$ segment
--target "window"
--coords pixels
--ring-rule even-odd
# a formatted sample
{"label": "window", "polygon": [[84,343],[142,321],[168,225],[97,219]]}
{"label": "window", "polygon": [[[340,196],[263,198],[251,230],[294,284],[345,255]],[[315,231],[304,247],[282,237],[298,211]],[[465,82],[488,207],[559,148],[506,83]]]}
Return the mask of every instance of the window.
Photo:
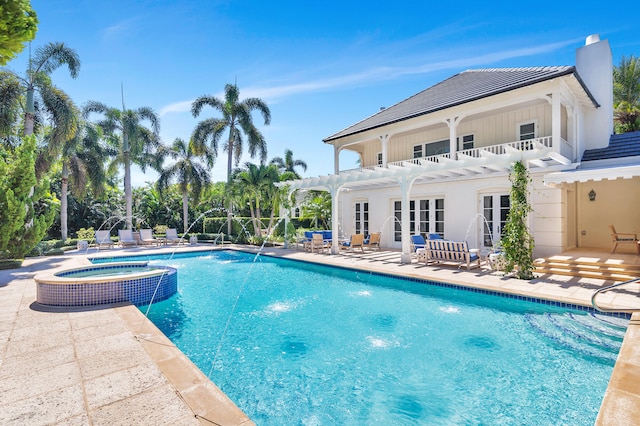
{"label": "window", "polygon": [[422,152],[423,154],[422,145],[415,145],[413,148],[413,158],[421,158],[423,157]]}
{"label": "window", "polygon": [[519,127],[519,133],[520,137],[519,140],[527,140],[532,139],[536,137],[535,132],[535,123],[531,122],[533,123],[520,124]]}
{"label": "window", "polygon": [[401,241],[401,201],[395,201],[394,204],[394,213],[395,217],[394,224],[394,241]]}
{"label": "window", "polygon": [[471,134],[470,135],[466,135],[462,137],[462,144],[460,147],[461,150],[466,150],[475,148],[474,147],[474,136],[475,135]]}
{"label": "window", "polygon": [[429,143],[425,145],[425,155],[427,157],[436,155],[445,154],[450,152],[450,144],[448,139],[445,140]]}
{"label": "window", "polygon": [[382,153],[383,152],[379,152],[377,155],[377,163],[378,165],[382,165],[383,164]]}
{"label": "window", "polygon": [[355,222],[355,234],[363,234],[367,235],[369,231],[368,220],[369,222],[369,215],[368,202],[359,202],[355,204]]}

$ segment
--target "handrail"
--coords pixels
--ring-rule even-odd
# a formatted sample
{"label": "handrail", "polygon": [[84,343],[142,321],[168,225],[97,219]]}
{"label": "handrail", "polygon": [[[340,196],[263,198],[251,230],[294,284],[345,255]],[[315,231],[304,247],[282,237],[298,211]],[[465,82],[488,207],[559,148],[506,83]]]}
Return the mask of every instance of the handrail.
{"label": "handrail", "polygon": [[632,283],[636,282],[640,282],[640,278],[634,278],[634,279],[627,281],[615,284],[596,290],[593,294],[591,298],[591,303],[594,308],[601,312],[612,312],[631,313],[640,312],[640,308],[632,309],[617,309],[603,308],[597,305],[595,301],[596,296],[600,293],[623,285]]}

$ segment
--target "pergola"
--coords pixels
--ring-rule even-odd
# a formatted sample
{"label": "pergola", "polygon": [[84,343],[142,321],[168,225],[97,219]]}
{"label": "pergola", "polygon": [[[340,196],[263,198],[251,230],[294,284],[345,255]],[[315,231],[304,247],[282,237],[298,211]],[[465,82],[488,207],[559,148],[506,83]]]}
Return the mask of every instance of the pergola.
{"label": "pergola", "polygon": [[555,170],[554,165],[566,169],[572,162],[557,153],[553,148],[532,139],[529,144],[501,144],[500,154],[496,154],[494,147],[478,148],[476,157],[459,153],[455,160],[443,155],[434,160],[408,161],[371,168],[363,168],[329,175],[282,182],[275,185],[288,188],[291,193],[296,190],[318,190],[327,191],[331,194],[332,204],[332,241],[331,254],[339,254],[338,235],[339,224],[338,209],[338,198],[341,192],[347,190],[373,190],[398,184],[402,195],[401,212],[401,240],[402,246],[401,263],[411,263],[410,226],[410,215],[409,204],[411,189],[414,184],[424,184],[472,178],[478,176],[503,175],[508,173],[514,162],[523,161],[530,168],[537,168],[541,170]]}

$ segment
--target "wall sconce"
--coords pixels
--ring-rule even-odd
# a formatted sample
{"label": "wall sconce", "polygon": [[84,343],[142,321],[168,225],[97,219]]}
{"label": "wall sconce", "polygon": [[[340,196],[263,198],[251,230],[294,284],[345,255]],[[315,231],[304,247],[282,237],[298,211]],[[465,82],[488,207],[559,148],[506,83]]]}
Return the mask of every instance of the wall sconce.
{"label": "wall sconce", "polygon": [[596,193],[593,189],[588,193],[589,201],[595,201],[596,197]]}

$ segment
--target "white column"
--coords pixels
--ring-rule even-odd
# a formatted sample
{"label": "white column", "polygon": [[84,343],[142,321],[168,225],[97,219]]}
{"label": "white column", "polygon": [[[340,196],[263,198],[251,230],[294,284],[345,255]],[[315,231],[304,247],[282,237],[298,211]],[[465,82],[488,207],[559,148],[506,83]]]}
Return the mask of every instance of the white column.
{"label": "white column", "polygon": [[402,197],[401,204],[401,237],[402,245],[401,264],[411,264],[411,250],[410,237],[411,239],[410,230],[410,193],[413,180],[406,177],[400,177],[399,180]]}
{"label": "white column", "polygon": [[340,167],[339,164],[339,157],[340,151],[341,149],[334,145],[334,172],[336,175],[339,174]]}
{"label": "white column", "polygon": [[280,205],[280,211],[284,211],[285,212],[284,219],[284,249],[288,249],[289,246],[288,241],[288,235],[287,233],[289,221],[290,210],[286,208],[281,204]]}
{"label": "white column", "polygon": [[553,151],[561,154],[561,98],[560,93],[553,93],[551,101],[552,109],[551,116],[552,114],[552,130],[551,128],[552,137]]}
{"label": "white column", "polygon": [[450,132],[449,141],[450,139],[450,158],[455,161],[457,158],[456,152],[458,151],[457,140],[457,126],[462,118],[463,117],[452,117],[444,121],[449,128]]}
{"label": "white column", "polygon": [[329,187],[329,191],[331,195],[332,203],[332,222],[331,226],[332,232],[332,241],[331,254],[339,254],[338,233],[339,228],[338,205],[338,199],[341,187],[341,185],[333,185]]}
{"label": "white column", "polygon": [[388,142],[390,138],[390,134],[387,134],[379,136],[379,138],[381,142],[382,150],[382,167],[387,167],[388,157]]}

